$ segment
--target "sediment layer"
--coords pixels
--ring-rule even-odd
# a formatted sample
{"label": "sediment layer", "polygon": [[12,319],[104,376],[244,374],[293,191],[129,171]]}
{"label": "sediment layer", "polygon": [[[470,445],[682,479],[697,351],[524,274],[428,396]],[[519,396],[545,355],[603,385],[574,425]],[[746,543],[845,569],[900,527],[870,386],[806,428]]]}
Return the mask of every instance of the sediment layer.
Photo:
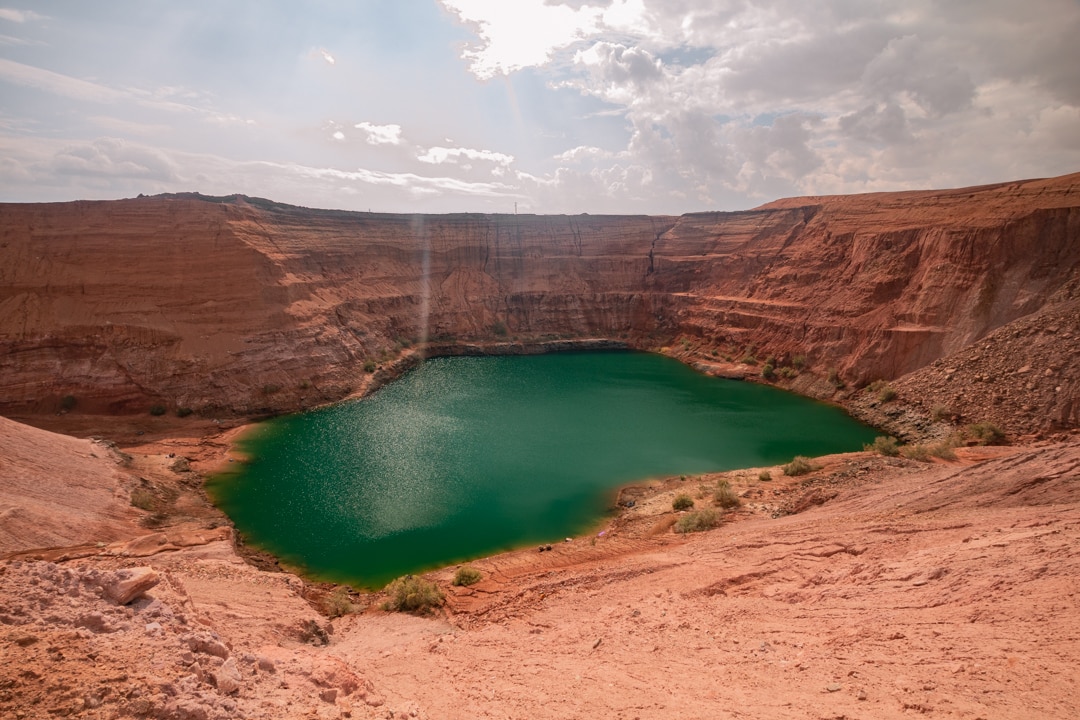
{"label": "sediment layer", "polygon": [[[799,357],[805,378],[788,382],[799,391],[822,396],[879,378],[896,379],[961,351],[1014,321],[1077,302],[1080,253],[1080,175],[958,190],[787,199],[751,211],[678,216],[391,215],[313,210],[238,197],[164,196],[117,201],[0,205],[0,414],[56,413],[65,397],[85,413],[145,412],[153,404],[211,414],[276,413],[341,398],[369,380],[363,366],[379,366],[416,344],[486,342],[533,344],[541,340],[603,338],[650,350],[671,345],[689,361],[751,356],[784,365]],[[1047,426],[1074,426],[1080,419],[1076,380],[1069,379],[1036,412]],[[1055,374],[1076,377],[1071,358],[1062,358]],[[810,382],[831,374],[839,383]]]}

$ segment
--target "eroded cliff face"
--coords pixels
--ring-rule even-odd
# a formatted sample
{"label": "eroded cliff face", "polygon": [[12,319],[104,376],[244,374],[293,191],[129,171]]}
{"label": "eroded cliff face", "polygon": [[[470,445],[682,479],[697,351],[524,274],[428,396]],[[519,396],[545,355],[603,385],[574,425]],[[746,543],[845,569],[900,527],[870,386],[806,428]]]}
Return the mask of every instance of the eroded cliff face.
{"label": "eroded cliff face", "polygon": [[[151,404],[216,413],[278,412],[342,397],[366,382],[365,363],[385,363],[423,342],[495,341],[523,346],[546,339],[607,338],[650,349],[686,337],[702,359],[745,353],[776,357],[781,364],[804,355],[813,378],[834,370],[851,385],[904,375],[958,352],[998,328],[1076,297],[1080,247],[1080,175],[961,190],[782,200],[752,211],[665,217],[626,216],[392,215],[309,210],[242,198],[161,197],[119,201],[0,206],[0,413],[56,412],[66,395],[84,412],[145,412]],[[1071,378],[1061,397],[1073,407],[1077,388]],[[1057,415],[1067,424],[1079,421],[1069,409]],[[803,379],[803,392],[827,392]]]}

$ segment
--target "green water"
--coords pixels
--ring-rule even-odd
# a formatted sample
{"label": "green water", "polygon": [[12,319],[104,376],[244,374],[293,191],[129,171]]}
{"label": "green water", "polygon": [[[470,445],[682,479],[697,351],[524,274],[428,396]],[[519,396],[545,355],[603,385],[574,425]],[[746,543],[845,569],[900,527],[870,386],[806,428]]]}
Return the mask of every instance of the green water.
{"label": "green water", "polygon": [[593,528],[611,506],[614,487],[653,476],[697,473],[786,462],[799,453],[810,456],[858,449],[876,433],[835,408],[766,386],[706,377],[672,359],[645,353],[582,353],[513,357],[469,357],[432,359],[366,399],[265,423],[242,444],[252,461],[210,483],[211,494],[249,542],[318,577],[375,588],[398,576],[518,546],[555,541]]}

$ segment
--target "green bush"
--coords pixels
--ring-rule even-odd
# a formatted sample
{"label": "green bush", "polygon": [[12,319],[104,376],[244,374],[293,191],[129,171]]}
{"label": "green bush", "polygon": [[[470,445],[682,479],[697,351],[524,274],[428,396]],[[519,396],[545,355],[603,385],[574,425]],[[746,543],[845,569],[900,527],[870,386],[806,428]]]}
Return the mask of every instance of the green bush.
{"label": "green bush", "polygon": [[364,372],[369,373],[375,372],[376,368],[376,364],[374,360],[369,359],[364,362],[363,367]]}
{"label": "green bush", "polygon": [[767,470],[761,470],[758,476],[758,480],[764,482],[768,482],[772,480],[771,472]]}
{"label": "green bush", "polygon": [[781,367],[777,372],[779,376],[785,379],[792,379],[798,376],[798,372],[795,368],[794,367]]}
{"label": "green bush", "polygon": [[884,387],[878,395],[879,402],[884,403],[892,402],[897,396],[897,392],[889,386]]}
{"label": "green bush", "polygon": [[965,437],[975,440],[981,445],[990,445],[1001,444],[1005,439],[1005,434],[994,424],[987,422],[981,422],[966,426],[964,433]]}
{"label": "green bush", "polygon": [[263,386],[262,390],[263,394],[267,395],[271,395],[276,393],[281,390],[281,386],[276,384],[271,383]]}
{"label": "green bush", "polygon": [[149,414],[153,416],[163,416],[166,412],[166,408],[164,405],[156,404],[149,407]]}
{"label": "green bush", "polygon": [[62,397],[60,401],[60,407],[62,411],[67,412],[75,408],[78,400],[72,395],[69,394]]}
{"label": "green bush", "polygon": [[896,437],[877,436],[872,444],[864,444],[864,450],[876,452],[884,456],[894,457],[899,455],[900,451]]}
{"label": "green bush", "polygon": [[717,486],[714,492],[714,501],[721,507],[725,509],[732,509],[741,506],[741,500],[735,492],[728,481],[723,479],[718,481]]}
{"label": "green bush", "polygon": [[761,376],[765,379],[770,381],[775,379],[776,375],[774,365],[767,363],[762,367]]}
{"label": "green bush", "polygon": [[355,609],[350,598],[348,588],[344,587],[338,587],[324,598],[322,603],[325,613],[332,619],[354,612]]}
{"label": "green bush", "polygon": [[694,507],[694,500],[687,494],[678,494],[673,501],[672,506],[675,511],[679,511],[688,509]]}
{"label": "green bush", "polygon": [[827,378],[828,382],[833,385],[837,389],[842,389],[846,386],[844,382],[840,377],[839,372],[834,368],[828,369]]}
{"label": "green bush", "polygon": [[192,408],[186,407],[178,407],[175,412],[177,417],[184,418],[190,416],[193,412]]}
{"label": "green bush", "polygon": [[427,613],[444,604],[445,598],[442,592],[434,583],[412,575],[408,575],[393,581],[386,587],[390,597],[383,606],[386,610],[416,613]]}
{"label": "green bush", "polygon": [[807,359],[805,355],[795,355],[792,360],[792,365],[796,370],[800,370],[807,366]]}
{"label": "green bush", "polygon": [[674,525],[675,532],[680,533],[698,532],[711,529],[720,524],[720,516],[715,510],[709,509],[705,509],[692,512],[682,516]]}
{"label": "green bush", "polygon": [[471,567],[464,566],[459,568],[456,572],[452,582],[453,586],[468,586],[480,581],[483,577],[481,572]]}
{"label": "green bush", "polygon": [[508,331],[507,327],[503,321],[497,321],[490,326],[490,329],[493,334],[500,337],[503,337],[507,335]]}
{"label": "green bush", "polygon": [[791,462],[782,466],[783,473],[788,476],[797,476],[806,474],[816,470],[821,469],[820,465],[812,464],[809,459],[803,456],[796,456]]}

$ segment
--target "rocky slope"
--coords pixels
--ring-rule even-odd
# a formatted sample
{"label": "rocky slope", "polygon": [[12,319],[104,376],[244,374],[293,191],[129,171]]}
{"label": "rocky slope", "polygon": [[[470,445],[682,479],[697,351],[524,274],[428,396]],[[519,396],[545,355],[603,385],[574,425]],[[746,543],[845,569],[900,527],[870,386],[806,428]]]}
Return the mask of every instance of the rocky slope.
{"label": "rocky slope", "polygon": [[[960,352],[999,328],[1080,296],[1080,174],[1059,178],[949,191],[790,199],[745,212],[662,217],[469,215],[401,216],[309,210],[240,197],[173,196],[119,201],[0,206],[0,413],[38,417],[72,405],[81,413],[145,412],[149,407],[190,408],[208,417],[284,411],[342,397],[371,382],[364,365],[388,367],[406,349],[436,340],[444,349],[468,341],[502,342],[524,348],[546,339],[607,338],[650,350],[665,346],[690,362],[717,364],[755,374],[770,356],[777,369],[796,364],[777,380],[801,392],[829,398],[843,382],[848,390],[879,378],[894,379]],[[1059,360],[1062,388],[1010,430],[1073,426],[1079,421],[1075,371]]]}
{"label": "rocky slope", "polygon": [[[160,197],[114,202],[0,206],[0,412],[83,437],[97,432],[122,443],[76,439],[0,419],[0,714],[12,718],[473,718],[477,717],[784,718],[935,716],[1073,718],[1080,714],[1075,666],[1080,655],[1075,579],[1080,571],[1080,352],[1080,175],[965,190],[779,201],[754,211],[677,217],[391,216],[315,211],[241,198]],[[659,349],[709,372],[773,382],[837,402],[911,439],[948,434],[960,423],[990,419],[1018,441],[1010,447],[957,447],[954,459],[920,461],[861,453],[817,459],[821,469],[794,479],[772,467],[660,482],[627,491],[637,501],[598,536],[478,560],[483,581],[467,589],[450,586],[452,567],[428,575],[449,595],[446,607],[428,618],[386,613],[379,596],[351,595],[355,612],[330,621],[328,593],[238,549],[230,526],[202,494],[200,474],[224,462],[232,435],[224,430],[252,413],[281,411],[364,392],[429,353],[517,352],[574,347],[582,342]],[[715,530],[688,536],[673,534],[672,497],[686,491],[706,506],[716,480],[728,480],[743,501]]]}
{"label": "rocky slope", "polygon": [[[822,469],[804,477],[760,480],[758,469],[680,480],[633,491],[639,502],[598,536],[555,544],[551,552],[515,551],[475,562],[484,578],[469,588],[451,586],[452,567],[429,575],[448,593],[447,606],[426,618],[384,612],[378,596],[352,596],[356,612],[331,620],[313,610],[325,592],[287,574],[258,571],[236,556],[228,527],[195,531],[181,522],[106,544],[21,552],[0,563],[0,716],[16,718],[156,718],[167,720],[246,718],[717,718],[891,718],[905,716],[1075,718],[1080,711],[1076,661],[1080,654],[1075,580],[1080,563],[1080,435],[1068,440],[998,448],[961,448],[956,461],[928,463],[861,453],[821,458]],[[671,533],[673,495],[709,487],[723,476],[744,499],[717,530],[686,536]],[[80,449],[59,436],[32,471],[42,487],[64,492],[63,468]],[[167,444],[132,449],[132,467],[117,471],[167,485]]]}

